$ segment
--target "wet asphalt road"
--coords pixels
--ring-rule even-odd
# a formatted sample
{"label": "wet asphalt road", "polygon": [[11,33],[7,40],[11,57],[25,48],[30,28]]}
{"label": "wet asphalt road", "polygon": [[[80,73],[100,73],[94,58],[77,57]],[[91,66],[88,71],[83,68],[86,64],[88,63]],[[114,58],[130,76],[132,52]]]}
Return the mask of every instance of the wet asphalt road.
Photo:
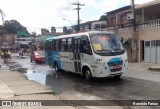
{"label": "wet asphalt road", "polygon": [[29,58],[14,58],[10,61],[6,61],[6,63],[10,68],[10,70],[15,70],[25,74],[30,80],[34,80],[40,83],[40,84],[48,86],[55,91],[57,95],[59,95],[68,91],[74,91],[87,95],[96,97],[101,99],[102,100],[153,100],[160,100],[160,83],[151,81],[138,79],[127,77],[122,76],[122,78],[120,79],[107,78],[99,79],[94,79],[93,82],[88,82],[83,79],[80,75],[71,73],[69,72],[60,72],[59,74],[55,73],[53,69],[49,68],[48,66],[43,63],[39,64],[33,63],[30,62]]}

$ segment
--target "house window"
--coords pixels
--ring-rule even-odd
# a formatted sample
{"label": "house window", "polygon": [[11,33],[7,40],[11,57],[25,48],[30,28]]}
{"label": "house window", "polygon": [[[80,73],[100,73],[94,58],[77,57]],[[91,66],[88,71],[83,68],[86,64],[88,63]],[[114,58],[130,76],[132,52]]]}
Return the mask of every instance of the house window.
{"label": "house window", "polygon": [[95,24],[95,29],[100,29],[100,24]]}
{"label": "house window", "polygon": [[153,14],[149,16],[148,19],[149,20],[156,20],[157,19],[157,15],[155,14]]}
{"label": "house window", "polygon": [[91,24],[89,22],[88,27],[88,29],[91,30]]}
{"label": "house window", "polygon": [[145,41],[145,45],[146,47],[150,47],[150,41]]}
{"label": "house window", "polygon": [[120,18],[120,24],[122,24],[126,23],[126,19],[127,20],[125,15],[121,15]]}
{"label": "house window", "polygon": [[160,14],[159,12],[156,16],[157,19],[160,19]]}
{"label": "house window", "polygon": [[116,17],[112,17],[114,18],[111,18],[111,25],[114,26],[116,25]]}
{"label": "house window", "polygon": [[156,41],[154,40],[151,41],[151,46],[156,46]]}
{"label": "house window", "polygon": [[85,27],[86,26],[82,25],[82,29],[85,29]]}
{"label": "house window", "polygon": [[160,40],[156,40],[156,46],[160,46]]}
{"label": "house window", "polygon": [[106,27],[106,25],[105,24],[101,24],[101,29],[107,28]]}

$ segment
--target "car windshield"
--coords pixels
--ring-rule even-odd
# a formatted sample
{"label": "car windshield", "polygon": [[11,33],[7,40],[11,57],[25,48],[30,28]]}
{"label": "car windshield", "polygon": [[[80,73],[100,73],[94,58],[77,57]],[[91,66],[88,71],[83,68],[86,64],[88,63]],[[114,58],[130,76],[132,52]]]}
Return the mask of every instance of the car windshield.
{"label": "car windshield", "polygon": [[90,34],[90,38],[93,49],[95,53],[111,53],[120,52],[124,52],[124,49],[120,41],[115,34],[92,34],[91,36]]}

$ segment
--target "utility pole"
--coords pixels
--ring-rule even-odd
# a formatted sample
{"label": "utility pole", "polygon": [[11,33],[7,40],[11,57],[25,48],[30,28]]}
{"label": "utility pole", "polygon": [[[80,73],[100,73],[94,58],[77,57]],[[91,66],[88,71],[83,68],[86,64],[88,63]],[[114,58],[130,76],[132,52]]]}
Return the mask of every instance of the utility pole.
{"label": "utility pole", "polygon": [[136,28],[136,24],[135,11],[135,7],[134,0],[131,0],[131,9],[133,17],[132,22],[132,32],[131,45],[131,54],[132,62],[136,62],[137,56],[137,39]]}
{"label": "utility pole", "polygon": [[36,32],[32,32],[33,41],[32,42],[32,52],[35,51],[36,48],[35,43],[36,41],[35,40]]}
{"label": "utility pole", "polygon": [[80,6],[84,6],[86,4],[80,4],[79,2],[77,3],[73,3],[73,5],[78,5],[76,6],[78,7],[73,10],[77,10],[78,15],[77,26],[77,32],[81,31],[80,30],[80,21],[79,10],[81,9]]}

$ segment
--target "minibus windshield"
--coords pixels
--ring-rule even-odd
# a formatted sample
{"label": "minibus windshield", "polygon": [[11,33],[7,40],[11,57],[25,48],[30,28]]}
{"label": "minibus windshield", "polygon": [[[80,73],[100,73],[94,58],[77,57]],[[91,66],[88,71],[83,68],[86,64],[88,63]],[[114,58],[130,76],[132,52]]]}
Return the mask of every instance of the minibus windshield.
{"label": "minibus windshield", "polygon": [[94,34],[90,35],[90,38],[93,49],[96,54],[103,55],[113,55],[120,54],[124,53],[124,49],[120,41],[115,34]]}

